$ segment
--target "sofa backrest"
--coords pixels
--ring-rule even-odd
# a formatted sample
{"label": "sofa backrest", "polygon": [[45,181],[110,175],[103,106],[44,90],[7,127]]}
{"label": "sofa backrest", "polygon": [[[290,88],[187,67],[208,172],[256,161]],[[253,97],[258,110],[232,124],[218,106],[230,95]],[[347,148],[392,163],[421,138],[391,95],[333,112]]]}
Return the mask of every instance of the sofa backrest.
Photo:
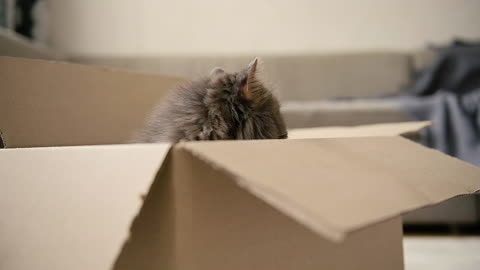
{"label": "sofa backrest", "polygon": [[[265,82],[276,90],[283,101],[295,101],[314,100],[335,97],[362,97],[387,94],[395,92],[409,81],[411,74],[410,58],[408,54],[402,53],[389,53],[376,52],[372,53],[320,54],[316,55],[280,56],[259,56],[263,62],[262,75]],[[165,57],[97,58],[75,58],[71,60],[82,63],[117,67],[138,71],[156,73],[173,76],[178,76],[191,79],[206,75],[214,66],[222,66],[227,70],[234,71],[243,69],[255,56],[237,56],[233,57],[225,56],[218,57],[208,56],[163,56]]]}

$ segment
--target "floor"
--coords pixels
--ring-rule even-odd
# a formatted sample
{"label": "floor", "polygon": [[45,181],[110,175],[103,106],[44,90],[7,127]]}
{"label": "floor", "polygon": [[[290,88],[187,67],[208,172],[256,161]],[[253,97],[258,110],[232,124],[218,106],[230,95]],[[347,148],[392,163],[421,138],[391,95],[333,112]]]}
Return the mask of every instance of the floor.
{"label": "floor", "polygon": [[480,270],[480,236],[457,237],[451,236],[404,236],[405,266],[406,270],[423,270],[427,269],[444,270],[450,269],[461,270]]}

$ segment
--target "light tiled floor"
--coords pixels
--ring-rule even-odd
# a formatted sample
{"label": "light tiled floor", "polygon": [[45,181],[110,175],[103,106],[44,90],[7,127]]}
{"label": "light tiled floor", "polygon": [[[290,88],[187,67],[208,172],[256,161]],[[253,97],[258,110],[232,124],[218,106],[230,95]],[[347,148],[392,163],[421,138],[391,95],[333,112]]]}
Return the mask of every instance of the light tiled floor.
{"label": "light tiled floor", "polygon": [[432,269],[439,270],[480,270],[480,237],[451,237],[417,236],[408,236],[404,238],[405,265],[406,270],[428,270]]}

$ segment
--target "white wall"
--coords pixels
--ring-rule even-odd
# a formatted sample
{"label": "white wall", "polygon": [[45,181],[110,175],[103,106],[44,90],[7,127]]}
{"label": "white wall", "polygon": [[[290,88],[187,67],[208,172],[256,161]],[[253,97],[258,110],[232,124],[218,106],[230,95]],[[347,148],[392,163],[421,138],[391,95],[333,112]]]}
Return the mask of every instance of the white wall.
{"label": "white wall", "polygon": [[453,37],[480,38],[480,0],[357,0],[347,1],[337,0],[203,0],[49,0],[52,11],[52,23],[51,44],[56,48],[74,55],[121,55],[202,54],[238,54],[255,52],[268,53],[297,53],[331,51],[384,49],[409,49],[423,47],[428,41],[439,42],[446,41]]}

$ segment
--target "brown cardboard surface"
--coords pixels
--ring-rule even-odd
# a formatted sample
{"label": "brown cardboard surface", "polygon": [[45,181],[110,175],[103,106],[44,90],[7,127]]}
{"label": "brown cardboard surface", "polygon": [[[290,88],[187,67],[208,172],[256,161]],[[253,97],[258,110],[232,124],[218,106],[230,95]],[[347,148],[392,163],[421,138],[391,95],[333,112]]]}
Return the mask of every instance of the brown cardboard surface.
{"label": "brown cardboard surface", "polygon": [[186,148],[176,148],[159,173],[154,184],[140,213],[133,224],[131,236],[119,257],[114,269],[196,269],[200,270],[221,269],[241,270],[246,269],[390,269],[402,269],[401,221],[398,217],[352,233],[343,243],[334,243],[315,233],[237,184],[228,171],[220,170],[213,164],[197,157]]}
{"label": "brown cardboard surface", "polygon": [[179,78],[122,71],[74,64],[7,57],[0,57],[0,80],[2,84],[0,90],[0,130],[7,146],[11,148],[17,147],[80,145],[124,143],[130,139],[134,131],[142,127],[146,116],[152,108],[167,91],[183,81]]}
{"label": "brown cardboard surface", "polygon": [[129,224],[138,211],[141,193],[147,190],[168,149],[169,145],[123,145],[17,149],[0,150],[0,208],[4,222],[0,232],[0,256],[2,264],[14,269],[104,269],[113,264],[115,269],[194,269],[231,268],[316,269],[320,267],[346,269],[401,269],[401,225],[397,214],[453,196],[475,191],[479,186],[479,169],[462,162],[398,137],[205,142],[178,144],[170,152],[158,173],[138,216],[133,222],[130,235],[122,248],[123,240],[127,238]]}
{"label": "brown cardboard surface", "polygon": [[325,127],[309,128],[293,129],[289,130],[289,139],[323,138],[357,137],[387,136],[406,135],[406,134],[415,133],[432,124],[430,121],[420,121],[418,122],[410,122],[388,123],[347,127]]}
{"label": "brown cardboard surface", "polygon": [[139,210],[142,203],[141,195],[146,194],[159,167],[169,148],[168,145],[127,145],[123,146],[94,146],[22,149],[0,149],[0,269],[13,269],[17,270],[30,269],[110,269],[124,242],[127,238],[132,220]]}
{"label": "brown cardboard surface", "polygon": [[[104,269],[113,264],[115,269],[211,269],[217,267],[235,269],[257,268],[290,269],[316,269],[320,267],[346,269],[401,269],[401,226],[398,214],[454,196],[475,191],[480,185],[479,169],[399,137],[354,138],[205,142],[177,144],[162,163],[169,145],[124,145],[18,149],[0,150],[0,208],[4,222],[0,232],[0,261],[10,269]],[[139,196],[147,190],[160,164],[164,164],[158,172],[137,218],[131,223],[141,203]],[[127,237],[130,223],[132,233]]]}
{"label": "brown cardboard surface", "polygon": [[[402,269],[400,214],[456,196],[473,192],[480,188],[480,169],[394,135],[421,129],[426,123],[407,123],[392,125],[331,130],[320,136],[337,138],[282,140],[201,142],[180,143],[174,146],[158,144],[144,145],[117,145],[8,149],[0,149],[0,269],[165,269],[187,270],[238,269]],[[167,90],[181,82],[178,78],[119,71],[62,63],[0,57],[0,130],[7,146],[14,147],[123,143],[143,122],[144,116]],[[139,197],[148,190],[144,205]]]}
{"label": "brown cardboard surface", "polygon": [[417,208],[436,203],[457,195],[475,192],[480,188],[480,169],[463,162],[399,137],[368,137],[362,138],[311,139],[299,140],[251,141],[195,143],[188,143],[180,146],[191,151],[214,166],[230,172],[238,184],[316,232],[333,241],[339,241],[345,238],[346,234],[357,229],[392,217]]}

